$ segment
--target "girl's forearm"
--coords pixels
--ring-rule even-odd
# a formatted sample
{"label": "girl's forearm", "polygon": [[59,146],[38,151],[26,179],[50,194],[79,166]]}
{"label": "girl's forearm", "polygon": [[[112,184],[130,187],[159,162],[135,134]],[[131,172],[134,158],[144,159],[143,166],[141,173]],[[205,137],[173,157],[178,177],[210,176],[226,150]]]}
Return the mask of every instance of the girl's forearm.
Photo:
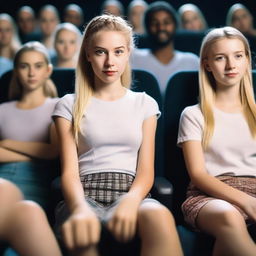
{"label": "girl's forearm", "polygon": [[14,152],[4,148],[0,147],[0,163],[16,162],[29,161],[32,159],[30,157],[20,153]]}
{"label": "girl's forearm", "polygon": [[11,140],[3,140],[0,142],[0,146],[10,151],[24,155],[25,155],[31,158],[48,159],[53,159],[57,157],[58,156],[58,152],[57,147],[47,143],[39,142],[27,142]]}

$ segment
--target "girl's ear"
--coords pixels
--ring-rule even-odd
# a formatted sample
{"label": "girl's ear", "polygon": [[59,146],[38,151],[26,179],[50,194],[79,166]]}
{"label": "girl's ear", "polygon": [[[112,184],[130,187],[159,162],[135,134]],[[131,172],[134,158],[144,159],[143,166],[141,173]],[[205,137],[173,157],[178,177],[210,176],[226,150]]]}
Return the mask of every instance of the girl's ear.
{"label": "girl's ear", "polygon": [[47,71],[48,75],[48,77],[49,79],[53,71],[53,66],[54,65],[50,64],[48,66],[48,73]]}
{"label": "girl's ear", "polygon": [[204,68],[209,72],[211,72],[211,69],[208,63],[208,61],[206,58],[203,62]]}

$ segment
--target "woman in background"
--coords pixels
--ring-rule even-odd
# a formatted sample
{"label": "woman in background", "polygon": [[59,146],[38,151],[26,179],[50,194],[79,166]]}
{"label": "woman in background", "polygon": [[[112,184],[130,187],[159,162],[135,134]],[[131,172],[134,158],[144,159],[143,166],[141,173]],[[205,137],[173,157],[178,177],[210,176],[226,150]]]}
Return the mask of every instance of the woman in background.
{"label": "woman in background", "polygon": [[80,48],[81,40],[81,33],[79,29],[74,25],[70,23],[62,23],[58,25],[57,25],[54,36],[54,45],[56,53],[55,59],[54,57],[52,61],[55,67],[68,68],[75,68],[77,64],[77,60],[79,48]]}
{"label": "woman in background", "polygon": [[57,142],[54,125],[51,119],[51,115],[58,100],[56,89],[53,83],[49,78],[52,71],[52,67],[47,50],[40,42],[27,42],[16,54],[14,60],[14,68],[9,93],[9,102],[0,104],[0,177],[4,178],[13,182],[20,188],[26,199],[33,200],[37,202],[47,210],[50,202],[49,196],[51,178],[55,175],[51,160],[55,159],[58,155]]}
{"label": "woman in background", "polygon": [[253,16],[249,10],[242,4],[238,3],[231,6],[228,11],[226,21],[226,25],[234,27],[244,34],[246,36],[251,36],[255,37],[256,35],[256,29],[254,28],[253,21]]}
{"label": "woman in background", "polygon": [[202,12],[196,5],[192,4],[188,3],[190,4],[185,4],[181,6],[178,10],[178,13],[180,17],[181,23],[181,28],[184,29],[194,31],[203,31],[209,28],[208,27],[208,26],[205,18]]}
{"label": "woman in background", "polygon": [[21,45],[20,41],[18,37],[17,29],[15,23],[13,19],[9,14],[5,13],[1,13],[0,16],[0,76],[7,71],[13,68],[13,59],[17,51],[20,47]]}

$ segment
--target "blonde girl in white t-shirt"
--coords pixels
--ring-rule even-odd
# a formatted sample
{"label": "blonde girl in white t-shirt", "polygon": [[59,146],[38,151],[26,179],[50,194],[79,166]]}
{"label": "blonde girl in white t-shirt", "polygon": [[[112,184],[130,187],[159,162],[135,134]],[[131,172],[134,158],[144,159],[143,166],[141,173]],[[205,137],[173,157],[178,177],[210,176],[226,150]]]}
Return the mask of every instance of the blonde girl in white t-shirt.
{"label": "blonde girl in white t-shirt", "polygon": [[229,27],[225,27],[212,30],[207,34],[202,43],[200,57],[200,70],[199,74],[200,88],[200,101],[199,105],[186,108],[181,115],[178,142],[182,148],[187,168],[191,179],[191,183],[188,189],[186,201],[182,205],[185,220],[194,227],[215,237],[213,255],[251,256],[256,255],[256,246],[248,232],[247,225],[254,224],[256,219],[256,139],[256,109],[253,92],[251,72],[251,56],[248,41],[237,29]]}
{"label": "blonde girl in white t-shirt", "polygon": [[[132,28],[120,17],[108,15],[94,17],[87,26],[84,34],[76,71],[76,95],[66,95],[57,105],[53,114],[60,140],[60,153],[62,164],[62,175],[61,180],[65,202],[60,202],[56,210],[57,225],[62,226],[62,235],[65,246],[76,255],[98,255],[97,246],[100,239],[101,228],[106,228],[118,241],[126,242],[132,239],[136,232],[142,240],[141,255],[156,256],[183,255],[177,234],[173,217],[168,210],[154,199],[146,198],[153,183],[154,175],[154,141],[157,116],[159,112],[156,102],[150,97],[144,93],[136,93],[129,90],[131,79],[131,72],[129,68],[129,58],[133,45]],[[68,211],[64,208],[67,204]]]}

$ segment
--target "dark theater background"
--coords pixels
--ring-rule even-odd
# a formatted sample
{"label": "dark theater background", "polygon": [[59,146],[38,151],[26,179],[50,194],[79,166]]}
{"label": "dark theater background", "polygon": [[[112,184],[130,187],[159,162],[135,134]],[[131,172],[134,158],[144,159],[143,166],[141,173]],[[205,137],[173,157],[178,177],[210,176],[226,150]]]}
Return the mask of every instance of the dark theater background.
{"label": "dark theater background", "polygon": [[[83,8],[85,15],[85,21],[87,21],[96,15],[100,13],[101,5],[104,0],[72,0],[74,1],[66,0],[55,0],[51,1],[43,0],[29,0],[25,1],[15,0],[8,0],[6,1],[2,0],[0,7],[0,13],[5,12],[15,17],[17,9],[24,5],[29,5],[34,8],[36,12],[45,4],[51,4],[55,5],[58,9],[62,18],[63,9],[66,5],[71,3],[75,3],[79,5]],[[183,4],[189,2],[198,5],[205,15],[207,20],[210,27],[217,27],[225,25],[226,12],[231,5],[239,2],[245,5],[252,13],[255,17],[256,11],[256,0],[235,1],[237,0],[193,0],[189,1],[175,0],[170,1],[165,1],[171,3],[176,10]],[[127,7],[130,1],[126,0],[121,0],[125,8]],[[149,3],[155,2],[150,0],[145,1]],[[256,24],[256,17],[254,21]]]}

